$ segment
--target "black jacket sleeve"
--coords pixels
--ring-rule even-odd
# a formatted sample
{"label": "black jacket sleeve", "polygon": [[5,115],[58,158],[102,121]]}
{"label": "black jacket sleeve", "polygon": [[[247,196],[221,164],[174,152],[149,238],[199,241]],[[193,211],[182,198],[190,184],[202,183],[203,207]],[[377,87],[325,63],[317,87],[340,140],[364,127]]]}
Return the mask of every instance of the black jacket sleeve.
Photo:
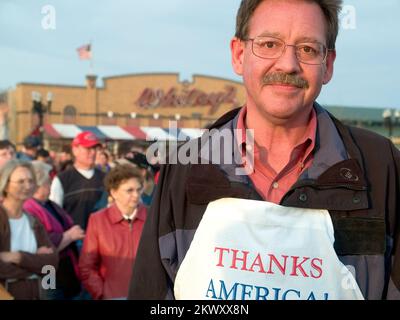
{"label": "black jacket sleeve", "polygon": [[387,293],[386,299],[400,299],[400,151],[391,143],[391,149],[393,157],[393,166],[391,169],[391,173],[389,177],[390,183],[389,193],[387,199],[391,203],[388,203],[388,208],[390,208],[389,216],[388,218],[391,238],[393,238],[393,248],[391,256],[388,260],[393,262],[391,267]]}
{"label": "black jacket sleeve", "polygon": [[160,232],[160,220],[164,222],[166,217],[170,217],[171,209],[169,197],[169,190],[167,182],[168,170],[168,166],[162,166],[157,186],[142,234],[134,266],[133,267],[133,272],[129,290],[128,299],[137,299],[142,300],[147,299],[152,300],[156,300],[172,298],[173,283],[164,267],[160,253],[159,240],[162,235]]}

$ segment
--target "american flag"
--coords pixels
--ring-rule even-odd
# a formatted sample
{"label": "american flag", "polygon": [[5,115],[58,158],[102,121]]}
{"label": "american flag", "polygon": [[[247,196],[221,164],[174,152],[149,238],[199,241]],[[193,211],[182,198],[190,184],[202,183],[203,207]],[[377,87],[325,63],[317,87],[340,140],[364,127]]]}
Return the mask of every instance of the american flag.
{"label": "american flag", "polygon": [[82,60],[90,60],[92,58],[91,45],[89,44],[81,46],[77,49],[79,57]]}

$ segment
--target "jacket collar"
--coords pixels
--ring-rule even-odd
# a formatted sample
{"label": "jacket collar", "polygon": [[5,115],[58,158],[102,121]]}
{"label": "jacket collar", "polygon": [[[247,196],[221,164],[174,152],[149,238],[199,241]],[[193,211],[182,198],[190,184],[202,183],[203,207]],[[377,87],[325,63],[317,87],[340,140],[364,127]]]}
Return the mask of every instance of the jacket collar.
{"label": "jacket collar", "polygon": [[[121,212],[117,206],[116,204],[112,204],[109,208],[106,209],[106,213],[111,223],[114,224],[120,223],[121,221],[125,220]],[[134,219],[138,219],[144,221],[145,221],[146,215],[146,208],[141,204],[139,204],[136,215]]]}
{"label": "jacket collar", "polygon": [[[365,209],[369,207],[367,192],[367,184],[363,168],[362,156],[352,137],[348,128],[317,104],[315,104],[319,122],[318,129],[317,145],[313,165],[299,180],[283,199],[282,204],[290,206],[335,210],[354,210]],[[248,176],[235,176],[235,165],[226,164],[191,165],[186,187],[188,198],[192,203],[203,204],[224,197],[236,197],[262,200],[254,189]],[[209,129],[233,129],[236,123],[240,108],[227,113],[215,122]],[[308,202],[304,200],[305,188],[312,188],[322,190],[330,190],[335,189],[335,194],[341,189],[337,201],[321,197],[321,192],[310,198]],[[205,140],[202,136],[201,143]],[[328,196],[332,199],[332,193]],[[346,195],[346,199],[342,198]]]}

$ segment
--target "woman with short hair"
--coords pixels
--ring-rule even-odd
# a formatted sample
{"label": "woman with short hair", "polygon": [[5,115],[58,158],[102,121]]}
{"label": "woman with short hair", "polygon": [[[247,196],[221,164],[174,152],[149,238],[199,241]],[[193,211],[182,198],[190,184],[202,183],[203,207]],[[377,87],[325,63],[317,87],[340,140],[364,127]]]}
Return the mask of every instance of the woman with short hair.
{"label": "woman with short hair", "polygon": [[53,300],[68,299],[72,299],[78,296],[81,291],[81,286],[79,278],[78,259],[78,251],[76,245],[76,240],[82,240],[85,236],[84,232],[79,225],[74,225],[73,221],[68,213],[54,202],[49,199],[51,179],[50,176],[51,166],[40,161],[33,161],[32,164],[36,176],[37,184],[37,188],[32,198],[26,200],[23,207],[26,212],[39,219],[44,226],[53,244],[57,249],[60,259],[56,277],[57,288],[47,291],[47,298]]}
{"label": "woman with short hair", "polygon": [[53,270],[50,268],[42,268],[49,266],[56,269],[58,264],[58,255],[47,234],[42,224],[35,218],[25,213],[23,209],[23,204],[27,199],[31,197],[36,187],[35,175],[31,165],[29,163],[16,160],[10,160],[0,169],[0,194],[3,198],[0,208],[0,282],[11,294],[16,299],[39,299],[43,298],[42,291],[43,288],[41,278],[45,270]]}
{"label": "woman with short hair", "polygon": [[79,263],[81,278],[84,286],[94,299],[122,299],[127,298],[132,269],[146,216],[146,208],[139,202],[143,188],[143,179],[140,171],[129,164],[115,166],[105,177],[105,186],[113,200],[112,204],[107,208],[101,210],[94,214],[90,215],[87,231],[82,250]]}

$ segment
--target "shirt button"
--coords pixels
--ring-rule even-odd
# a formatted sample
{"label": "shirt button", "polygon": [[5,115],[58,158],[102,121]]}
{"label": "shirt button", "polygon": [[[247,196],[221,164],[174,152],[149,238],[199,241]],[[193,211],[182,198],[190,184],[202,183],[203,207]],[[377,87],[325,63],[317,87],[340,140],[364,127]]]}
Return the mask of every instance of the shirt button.
{"label": "shirt button", "polygon": [[250,152],[254,149],[253,148],[250,144],[246,144],[246,150]]}
{"label": "shirt button", "polygon": [[272,185],[272,186],[274,189],[278,189],[279,187],[279,186],[278,182],[274,182]]}

